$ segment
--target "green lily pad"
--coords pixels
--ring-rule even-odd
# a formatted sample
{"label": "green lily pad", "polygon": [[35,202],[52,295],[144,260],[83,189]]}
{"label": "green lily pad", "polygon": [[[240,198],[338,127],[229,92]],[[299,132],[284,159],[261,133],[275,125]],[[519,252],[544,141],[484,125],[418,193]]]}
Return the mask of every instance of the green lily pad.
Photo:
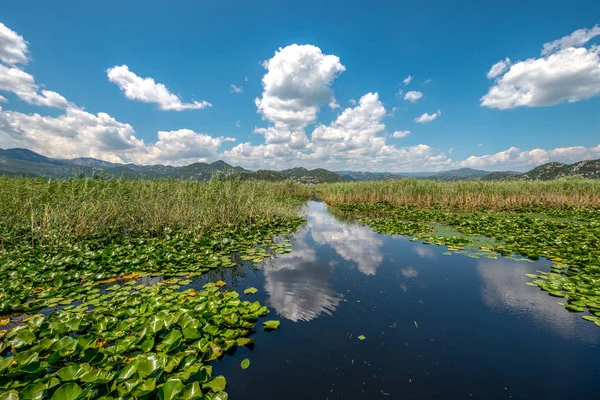
{"label": "green lily pad", "polygon": [[206,383],[202,386],[204,389],[208,389],[213,391],[214,392],[218,392],[224,390],[226,385],[226,380],[224,376],[217,376],[213,378],[213,379]]}
{"label": "green lily pad", "polygon": [[244,294],[248,295],[252,295],[257,293],[258,291],[257,289],[253,287],[250,287],[244,290]]}
{"label": "green lily pad", "polygon": [[278,320],[268,320],[270,321],[265,321],[263,322],[263,326],[265,330],[274,330],[278,329],[280,325],[280,321]]}
{"label": "green lily pad", "polygon": [[51,398],[53,400],[76,400],[80,398],[85,391],[77,384],[73,382],[69,382],[62,385],[56,390]]}
{"label": "green lily pad", "polygon": [[241,364],[241,368],[245,370],[246,369],[250,366],[250,360],[246,358],[247,359],[242,360],[240,366]]}
{"label": "green lily pad", "polygon": [[357,338],[362,341],[363,340],[364,340],[367,338],[363,335],[359,335]]}

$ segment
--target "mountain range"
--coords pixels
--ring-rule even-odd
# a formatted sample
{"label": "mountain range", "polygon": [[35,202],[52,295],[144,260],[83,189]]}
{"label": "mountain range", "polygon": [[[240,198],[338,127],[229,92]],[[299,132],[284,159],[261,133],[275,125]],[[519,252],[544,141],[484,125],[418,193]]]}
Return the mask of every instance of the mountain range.
{"label": "mountain range", "polygon": [[442,181],[473,180],[494,181],[523,180],[550,180],[570,176],[577,176],[595,179],[600,179],[600,160],[585,160],[570,165],[557,162],[544,164],[524,173],[511,171],[495,172],[466,168],[437,172],[396,173],[388,172],[332,171],[320,168],[310,170],[305,168],[293,168],[280,171],[265,170],[251,171],[238,166],[232,166],[221,160],[210,163],[195,163],[185,166],[145,165],[114,163],[87,157],[70,159],[59,159],[47,157],[27,149],[15,148],[4,150],[0,148],[0,174],[15,176],[59,178],[102,176],[132,179],[182,179],[206,181],[218,174],[229,177],[250,180],[282,181],[290,179],[303,183],[312,184],[351,181],[394,180],[406,178],[423,179]]}

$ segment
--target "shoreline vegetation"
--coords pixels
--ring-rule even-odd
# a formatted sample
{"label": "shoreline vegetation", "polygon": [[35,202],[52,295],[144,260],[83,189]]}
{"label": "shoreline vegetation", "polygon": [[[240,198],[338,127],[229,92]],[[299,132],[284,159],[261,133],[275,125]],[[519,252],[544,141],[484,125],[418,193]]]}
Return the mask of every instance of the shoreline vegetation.
{"label": "shoreline vegetation", "polygon": [[498,254],[505,256],[519,255],[535,260],[544,257],[552,261],[551,272],[541,271],[536,274],[527,274],[528,285],[535,286],[562,300],[558,303],[571,312],[585,312],[583,318],[600,326],[600,180],[564,178],[546,182],[443,182],[408,180],[400,181],[318,185],[317,193],[337,216],[355,218],[380,233],[412,236],[411,240],[432,244],[448,246],[449,251],[477,257],[482,256],[493,258]]}
{"label": "shoreline vegetation", "polygon": [[[291,182],[231,181],[214,179],[206,183],[178,180],[69,179],[57,180],[0,177],[0,368],[0,399],[35,398],[69,399],[126,397],[171,399],[176,398],[222,400],[227,398],[225,376],[213,377],[210,363],[239,346],[250,346],[257,321],[268,313],[267,308],[250,297],[257,289],[249,288],[241,295],[220,279],[197,290],[188,286],[194,278],[220,267],[231,268],[241,262],[258,263],[266,257],[291,251],[289,243],[273,243],[273,237],[294,232],[304,221],[297,212],[311,194],[311,188]],[[265,331],[279,326],[277,321],[265,321]]]}

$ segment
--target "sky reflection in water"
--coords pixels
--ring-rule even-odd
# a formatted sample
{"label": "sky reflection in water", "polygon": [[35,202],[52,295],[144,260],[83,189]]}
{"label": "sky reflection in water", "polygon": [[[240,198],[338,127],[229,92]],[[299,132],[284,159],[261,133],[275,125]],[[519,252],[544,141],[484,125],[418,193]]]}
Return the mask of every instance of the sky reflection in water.
{"label": "sky reflection in water", "polygon": [[[580,315],[569,313],[555,303],[560,300],[526,284],[525,273],[550,269],[547,262],[532,263],[507,259],[474,259],[460,255],[444,256],[445,248],[412,242],[405,237],[376,234],[367,227],[338,220],[328,213],[324,203],[311,201],[307,205],[308,223],[293,238],[293,252],[265,261],[258,271],[248,267],[236,278],[239,292],[250,285],[262,289],[254,299],[266,302],[271,308],[270,318],[282,318],[281,329],[270,334],[257,330],[254,350],[240,349],[215,365],[215,372],[227,376],[230,399],[284,398],[289,399],[368,399],[385,396],[401,399],[534,399],[597,399],[596,383],[600,377],[600,328],[582,320]],[[248,356],[253,364],[248,370],[240,370],[239,361]],[[365,341],[356,340],[359,335],[367,336]]]}

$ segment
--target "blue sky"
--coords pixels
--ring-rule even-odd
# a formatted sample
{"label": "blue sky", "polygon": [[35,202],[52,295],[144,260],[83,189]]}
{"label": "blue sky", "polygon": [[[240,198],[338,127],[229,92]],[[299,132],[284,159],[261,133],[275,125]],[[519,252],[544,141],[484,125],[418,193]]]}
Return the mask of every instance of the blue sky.
{"label": "blue sky", "polygon": [[[25,147],[55,157],[88,156],[122,162],[180,164],[221,159],[243,167],[280,169],[297,166],[378,171],[440,170],[466,166],[494,170],[525,170],[549,160],[572,162],[587,158],[600,158],[600,49],[600,3],[596,1],[547,2],[505,2],[494,6],[487,2],[358,2],[208,1],[144,2],[121,1],[52,3],[39,1],[4,3],[0,16],[0,147]],[[558,41],[544,53],[543,46]],[[495,64],[498,73],[489,74]]]}

